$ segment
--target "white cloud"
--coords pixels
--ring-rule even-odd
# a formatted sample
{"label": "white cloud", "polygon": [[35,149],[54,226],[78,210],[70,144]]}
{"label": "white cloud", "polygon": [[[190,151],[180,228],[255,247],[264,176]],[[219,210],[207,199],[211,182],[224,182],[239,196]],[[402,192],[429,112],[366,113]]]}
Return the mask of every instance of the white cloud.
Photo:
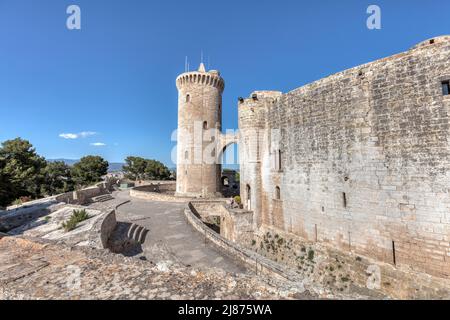
{"label": "white cloud", "polygon": [[67,133],[63,133],[58,136],[65,139],[77,139],[78,137],[78,135],[77,134]]}
{"label": "white cloud", "polygon": [[79,136],[82,138],[84,138],[98,134],[96,132],[86,131],[88,132],[83,132],[79,133]]}
{"label": "white cloud", "polygon": [[59,137],[66,139],[73,139],[84,138],[98,134],[96,132],[88,131],[82,131],[84,132],[76,133],[63,133],[59,134]]}
{"label": "white cloud", "polygon": [[107,145],[105,143],[97,142],[96,143],[92,143],[89,145],[98,147],[105,146]]}

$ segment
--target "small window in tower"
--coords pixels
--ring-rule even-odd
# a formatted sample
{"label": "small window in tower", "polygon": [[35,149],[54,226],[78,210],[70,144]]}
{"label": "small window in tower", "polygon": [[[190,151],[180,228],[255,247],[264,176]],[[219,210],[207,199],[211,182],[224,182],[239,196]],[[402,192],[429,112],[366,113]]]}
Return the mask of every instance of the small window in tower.
{"label": "small window in tower", "polygon": [[190,102],[190,96],[188,93],[186,96],[186,102]]}
{"label": "small window in tower", "polygon": [[203,124],[203,128],[205,131],[208,127],[208,125],[207,121],[204,121]]}
{"label": "small window in tower", "polygon": [[448,79],[447,81],[443,81],[442,84],[443,95],[450,95],[450,82]]}
{"label": "small window in tower", "polygon": [[278,186],[276,186],[275,191],[275,199],[280,200],[281,198],[281,194],[280,187]]}
{"label": "small window in tower", "polygon": [[277,153],[277,168],[280,172],[282,168],[281,163],[282,160],[281,155],[281,150],[278,150]]}
{"label": "small window in tower", "polygon": [[185,151],[185,159],[187,160],[189,158],[189,154],[188,151]]}

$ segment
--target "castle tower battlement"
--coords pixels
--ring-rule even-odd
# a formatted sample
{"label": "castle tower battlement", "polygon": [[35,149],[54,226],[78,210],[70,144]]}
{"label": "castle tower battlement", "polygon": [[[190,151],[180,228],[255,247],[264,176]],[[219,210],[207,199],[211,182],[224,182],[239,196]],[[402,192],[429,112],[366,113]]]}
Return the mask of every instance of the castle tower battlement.
{"label": "castle tower battlement", "polygon": [[188,72],[184,73],[177,77],[176,84],[179,91],[183,86],[193,84],[198,84],[207,86],[211,86],[215,87],[220,90],[221,94],[223,91],[225,86],[225,82],[221,77],[219,72],[215,70],[212,70],[208,72],[205,71],[201,72],[202,71]]}

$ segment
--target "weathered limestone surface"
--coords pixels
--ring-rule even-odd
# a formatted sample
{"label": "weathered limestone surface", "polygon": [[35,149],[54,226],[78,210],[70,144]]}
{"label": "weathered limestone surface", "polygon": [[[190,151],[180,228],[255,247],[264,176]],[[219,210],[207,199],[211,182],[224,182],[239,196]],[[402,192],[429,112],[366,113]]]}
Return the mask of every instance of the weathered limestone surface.
{"label": "weathered limestone surface", "polygon": [[206,201],[194,201],[190,202],[190,206],[199,216],[201,220],[207,223],[211,223],[214,219],[218,219],[218,225],[220,229],[220,233],[224,238],[238,243],[242,241],[249,232],[252,232],[252,213],[246,210],[234,209],[230,208],[226,200]]}
{"label": "weathered limestone surface", "polygon": [[262,282],[257,278],[243,275],[234,275],[216,270],[210,273],[197,271],[192,269],[169,266],[162,264],[153,265],[149,262],[113,254],[103,250],[58,245],[35,240],[5,237],[0,239],[0,300],[9,299],[264,299],[297,298],[297,292],[276,290]]}
{"label": "weathered limestone surface", "polygon": [[[450,79],[450,37],[440,37],[423,43],[406,52],[339,73],[284,94],[277,92],[259,92],[239,103],[241,179],[242,200],[246,207],[254,211],[254,228],[271,227],[313,242],[321,243],[346,252],[353,252],[383,262],[446,279],[450,279],[450,171],[449,120],[450,96],[443,96],[441,82]],[[277,200],[277,186],[281,196]]]}

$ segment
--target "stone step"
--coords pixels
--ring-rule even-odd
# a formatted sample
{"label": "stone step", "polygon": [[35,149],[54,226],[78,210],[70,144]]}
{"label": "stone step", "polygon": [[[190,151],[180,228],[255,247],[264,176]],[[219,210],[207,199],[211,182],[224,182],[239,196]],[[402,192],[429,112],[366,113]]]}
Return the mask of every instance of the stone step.
{"label": "stone step", "polygon": [[137,242],[138,242],[139,236],[143,229],[144,229],[143,227],[138,225],[138,226],[135,230],[133,234],[132,239]]}
{"label": "stone step", "polygon": [[137,241],[142,244],[145,242],[145,239],[149,231],[148,229],[144,228],[143,228],[140,233],[138,237]]}
{"label": "stone step", "polygon": [[127,238],[132,239],[133,237],[133,236],[135,229],[139,226],[135,224],[132,224],[129,229],[127,233]]}
{"label": "stone step", "polygon": [[149,231],[149,230],[142,226],[133,223],[129,228],[127,232],[127,238],[136,242],[143,244],[147,235]]}
{"label": "stone step", "polygon": [[93,197],[92,200],[94,202],[103,202],[108,201],[114,199],[110,194],[104,194],[106,195],[102,195],[95,197]]}

